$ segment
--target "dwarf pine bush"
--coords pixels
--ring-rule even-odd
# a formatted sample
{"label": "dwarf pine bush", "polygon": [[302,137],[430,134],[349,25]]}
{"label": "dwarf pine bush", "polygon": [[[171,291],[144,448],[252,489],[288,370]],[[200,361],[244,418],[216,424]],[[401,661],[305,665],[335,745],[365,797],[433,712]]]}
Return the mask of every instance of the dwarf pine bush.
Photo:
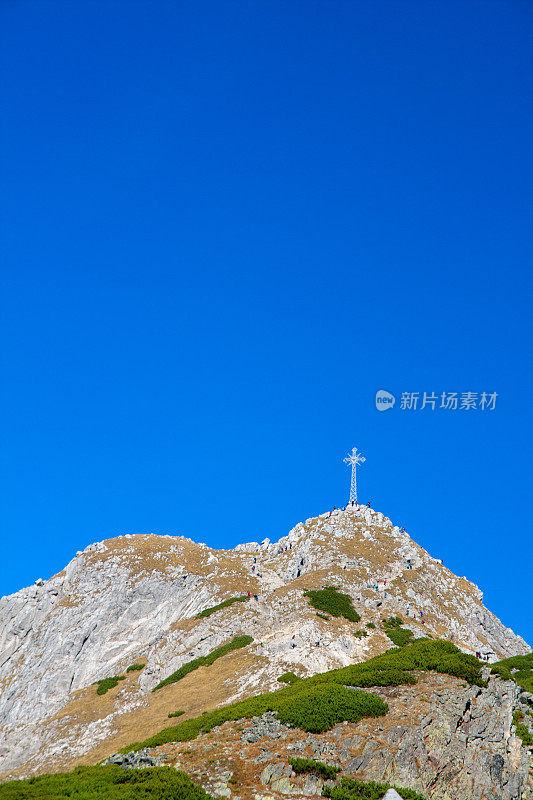
{"label": "dwarf pine bush", "polygon": [[297,690],[293,694],[278,698],[274,710],[278,712],[278,717],[282,723],[313,733],[320,733],[329,730],[337,724],[344,721],[355,723],[364,717],[374,717],[386,714],[388,710],[386,703],[377,696],[369,693],[349,689],[343,686],[324,684],[301,686],[303,680],[289,688]]}
{"label": "dwarf pine bush", "polygon": [[346,685],[361,686],[396,685],[400,683],[416,683],[416,678],[409,673],[414,670],[433,670],[463,678],[469,683],[481,686],[486,685],[482,679],[480,662],[473,656],[461,652],[452,642],[439,640],[418,639],[401,648],[394,648],[364,662],[318,674],[304,680],[312,682],[332,681]]}
{"label": "dwarf pine bush", "polygon": [[320,590],[308,590],[304,592],[304,596],[308,597],[310,604],[317,610],[328,614],[335,617],[343,617],[352,622],[360,622],[360,616],[353,607],[351,599],[349,595],[341,593],[334,587],[326,587]]}
{"label": "dwarf pine bush", "polygon": [[383,626],[386,634],[397,647],[402,647],[411,641],[413,635],[412,631],[401,627],[402,623],[402,619],[397,616],[392,616],[387,619],[383,619]]}
{"label": "dwarf pine bush", "polygon": [[515,725],[516,730],[516,734],[522,741],[524,745],[529,746],[533,745],[533,737],[529,731],[528,727],[523,723],[524,718],[524,714],[521,710],[516,710],[513,714],[513,722]]}
{"label": "dwarf pine bush", "polygon": [[505,680],[512,680],[519,685],[528,691],[533,693],[533,651],[525,655],[520,655],[508,658],[495,663],[491,668],[491,672],[499,675]]}
{"label": "dwarf pine bush", "polygon": [[103,679],[96,682],[97,686],[97,694],[100,695],[106,694],[108,690],[113,688],[117,686],[119,681],[125,680],[125,676],[114,676],[107,678]]}
{"label": "dwarf pine bush", "polygon": [[386,628],[385,631],[386,634],[397,647],[401,647],[405,646],[409,642],[410,642],[413,636],[413,632],[408,629],[400,627],[396,627],[394,628]]}
{"label": "dwarf pine bush", "polygon": [[212,607],[205,609],[196,615],[196,619],[208,617],[216,612],[233,604],[237,602],[245,602],[249,600],[249,596],[237,596],[228,599]]}
{"label": "dwarf pine bush", "polygon": [[392,616],[389,618],[383,618],[383,624],[385,628],[397,628],[402,625],[403,621],[400,617],[396,616]]}
{"label": "dwarf pine bush", "polygon": [[283,683],[292,684],[301,679],[292,672],[286,672],[277,678],[277,681]]}
{"label": "dwarf pine bush", "polygon": [[341,771],[340,768],[324,764],[323,762],[306,758],[297,757],[289,759],[289,762],[293,770],[298,774],[308,773],[316,775],[326,780],[332,779],[334,780],[339,772]]}
{"label": "dwarf pine bush", "polygon": [[323,796],[331,798],[331,800],[381,800],[389,788],[394,788],[399,795],[405,800],[426,800],[423,796],[411,790],[402,788],[388,784],[382,784],[374,782],[363,782],[355,779],[343,777],[339,785],[332,787],[326,786],[322,791]]}
{"label": "dwarf pine bush", "polygon": [[115,765],[92,767],[78,767],[73,772],[43,775],[24,780],[17,780],[0,784],[0,800],[59,800],[70,798],[78,800],[95,800],[99,798],[106,800],[137,800],[142,797],[148,800],[167,800],[172,797],[178,800],[212,800],[211,796],[205,792],[203,788],[194,784],[187,774],[165,767],[128,770]]}
{"label": "dwarf pine bush", "polygon": [[145,664],[143,663],[135,663],[137,664],[133,664],[127,668],[126,672],[138,671],[142,670],[145,666]]}

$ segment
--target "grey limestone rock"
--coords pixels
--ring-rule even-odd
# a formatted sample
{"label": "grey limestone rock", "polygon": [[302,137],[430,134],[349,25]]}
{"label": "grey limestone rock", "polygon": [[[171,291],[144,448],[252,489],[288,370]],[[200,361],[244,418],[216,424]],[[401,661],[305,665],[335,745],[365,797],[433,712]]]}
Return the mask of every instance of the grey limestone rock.
{"label": "grey limestone rock", "polygon": [[242,737],[242,740],[249,743],[254,743],[259,741],[266,736],[272,739],[284,738],[288,729],[287,726],[283,725],[272,712],[267,712],[260,716],[252,718],[250,727],[244,729]]}
{"label": "grey limestone rock", "polygon": [[113,764],[130,769],[139,769],[157,766],[162,766],[166,760],[164,756],[152,756],[147,749],[137,751],[126,754],[115,754],[109,757],[104,763],[107,764]]}

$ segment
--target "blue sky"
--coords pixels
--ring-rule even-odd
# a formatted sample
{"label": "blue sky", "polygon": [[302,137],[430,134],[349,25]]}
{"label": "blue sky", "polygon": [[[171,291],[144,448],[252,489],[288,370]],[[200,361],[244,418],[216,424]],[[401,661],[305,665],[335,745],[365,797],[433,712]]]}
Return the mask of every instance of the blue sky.
{"label": "blue sky", "polygon": [[[295,523],[348,500],[349,472],[341,458],[356,444],[368,459],[360,471],[360,494],[456,572],[480,584],[488,607],[533,643],[530,604],[524,601],[531,560],[531,266],[532,6],[521,1],[237,2],[4,2],[0,8],[3,190],[0,202],[2,249],[3,502],[0,595],[56,573],[88,543],[131,531],[181,534],[217,547],[284,535]],[[495,410],[400,409],[403,392],[498,392]],[[394,409],[378,413],[374,393],[383,388],[399,397]]]}

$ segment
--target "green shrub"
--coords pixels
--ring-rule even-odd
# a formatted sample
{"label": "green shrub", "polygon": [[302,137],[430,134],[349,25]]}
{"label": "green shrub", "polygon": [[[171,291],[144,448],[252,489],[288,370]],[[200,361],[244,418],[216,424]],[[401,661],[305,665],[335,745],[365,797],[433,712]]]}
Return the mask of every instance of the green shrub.
{"label": "green shrub", "polygon": [[158,767],[139,770],[128,770],[115,765],[91,767],[78,767],[72,772],[43,775],[25,780],[17,780],[0,784],[0,800],[61,800],[65,798],[75,798],[75,800],[95,800],[100,797],[104,800],[137,800],[141,798],[157,800],[166,800],[170,798],[177,800],[210,800],[210,796],[201,787],[194,784],[187,774],[165,767]]}
{"label": "green shrub", "polygon": [[336,778],[337,774],[341,771],[340,768],[327,765],[320,761],[304,758],[296,757],[298,758],[291,758],[289,762],[293,769],[297,774],[308,773],[314,774],[327,780]]}
{"label": "green shrub", "polygon": [[366,627],[370,629],[375,629],[376,627],[376,625],[372,622],[370,622],[366,624]]}
{"label": "green shrub", "polygon": [[185,712],[181,710],[179,711],[171,712],[168,714],[168,718],[171,718],[178,717],[184,714]]}
{"label": "green shrub", "polygon": [[384,627],[389,628],[396,628],[400,627],[403,623],[403,621],[400,617],[396,616],[392,616],[389,618],[384,618],[383,623]]}
{"label": "green shrub", "polygon": [[518,710],[513,713],[513,722],[515,725],[516,730],[516,734],[522,741],[525,746],[529,746],[533,745],[533,737],[529,731],[528,727],[522,722],[524,718],[524,713]]}
{"label": "green shrub", "polygon": [[138,671],[142,670],[145,666],[145,664],[143,663],[137,663],[139,664],[134,664],[128,667],[126,671],[127,672]]}
{"label": "green shrub", "polygon": [[514,668],[519,669],[533,668],[533,650],[529,653],[524,655],[519,655],[507,658],[497,662],[493,666],[504,665],[510,669]]}
{"label": "green shrub", "polygon": [[343,777],[340,785],[332,787],[326,786],[323,790],[322,795],[333,800],[381,800],[389,788],[394,788],[404,800],[426,800],[423,796],[411,790],[389,785],[372,782],[363,782],[355,779]]}
{"label": "green shrub", "polygon": [[233,604],[237,602],[245,602],[251,599],[247,596],[236,596],[228,599],[212,607],[205,609],[196,615],[196,619],[208,617],[214,613]]}
{"label": "green shrub", "polygon": [[343,686],[327,684],[301,686],[302,680],[293,686],[300,687],[298,692],[284,698],[279,698],[275,708],[282,723],[313,733],[321,733],[330,729],[335,725],[344,721],[355,723],[364,717],[373,717],[387,714],[388,706],[378,696],[368,693],[349,689]]}
{"label": "green shrub", "polygon": [[357,638],[363,638],[368,636],[368,635],[367,631],[363,630],[357,630],[354,635]]}
{"label": "green shrub", "polygon": [[522,741],[524,745],[529,747],[533,745],[533,737],[529,731],[526,725],[519,723],[516,726],[516,734]]}
{"label": "green shrub", "polygon": [[253,637],[249,636],[238,636],[229,642],[213,650],[206,656],[200,657],[188,662],[161,682],[154,687],[153,692],[154,692],[165,686],[178,681],[201,666],[206,666],[210,665],[219,658],[233,651],[244,647],[253,642]]}
{"label": "green shrub", "polygon": [[326,587],[320,590],[309,590],[304,592],[304,596],[308,597],[310,604],[319,611],[324,612],[335,617],[343,617],[350,621],[359,622],[360,617],[353,607],[352,602],[349,595],[341,593],[334,587]]}
{"label": "green shrub", "polygon": [[397,616],[391,616],[389,619],[383,618],[383,624],[386,634],[397,647],[403,647],[412,640],[413,634],[409,629],[402,628],[402,619]]}
{"label": "green shrub", "polygon": [[292,672],[286,672],[276,680],[283,683],[292,684],[301,679]]}
{"label": "green shrub", "polygon": [[387,635],[391,640],[397,647],[402,647],[409,643],[413,636],[413,634],[411,630],[399,627],[395,628],[386,628],[385,631]]}
{"label": "green shrub", "polygon": [[[416,679],[408,673],[413,670],[433,670],[465,679],[469,683],[481,686],[487,685],[481,678],[481,664],[474,656],[463,653],[450,641],[418,639],[402,648],[395,648],[361,663],[318,674],[304,680],[312,682],[322,682],[331,681],[348,685],[362,686],[383,685],[397,685],[398,681],[402,683],[416,683]],[[393,683],[383,682],[389,680]]]}
{"label": "green shrub", "polygon": [[530,692],[533,692],[533,652],[526,655],[521,655],[508,658],[495,663],[491,668],[491,672],[499,675],[505,680],[512,680],[523,688]]}
{"label": "green shrub", "polygon": [[329,621],[330,617],[320,612],[316,612],[316,616],[317,616],[325,620]]}
{"label": "green shrub", "polygon": [[117,686],[119,681],[125,680],[125,676],[114,676],[107,678],[103,679],[96,682],[97,686],[97,694],[100,695],[106,694],[108,690],[113,688]]}
{"label": "green shrub", "polygon": [[510,673],[512,678],[520,686],[528,691],[533,693],[533,669],[525,669]]}
{"label": "green shrub", "polygon": [[348,686],[356,686],[360,688],[368,688],[376,686],[394,686],[417,683],[416,678],[408,672],[397,669],[381,669],[377,668],[358,671],[352,671],[350,666],[346,668],[340,668],[341,670],[345,669],[351,671],[343,676],[339,676],[339,681],[336,681]]}
{"label": "green shrub", "polygon": [[508,669],[505,665],[496,663],[491,669],[491,673],[496,674],[504,680],[509,680],[509,681],[513,680],[510,669]]}

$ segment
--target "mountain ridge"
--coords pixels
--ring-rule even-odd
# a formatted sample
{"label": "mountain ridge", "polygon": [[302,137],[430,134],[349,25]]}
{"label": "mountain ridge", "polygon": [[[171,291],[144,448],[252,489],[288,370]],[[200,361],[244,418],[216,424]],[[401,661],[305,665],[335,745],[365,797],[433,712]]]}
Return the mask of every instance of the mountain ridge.
{"label": "mountain ridge", "polygon": [[[252,636],[255,643],[209,667],[214,689],[202,699],[195,676],[184,679],[195,696],[188,714],[276,687],[278,676],[289,669],[310,674],[368,659],[392,645],[380,619],[398,614],[417,636],[451,637],[464,652],[481,652],[490,660],[530,652],[527,644],[483,606],[481,589],[465,578],[457,577],[382,514],[366,507],[328,512],[300,523],[277,542],[246,542],[231,550],[216,550],[183,537],[130,534],[90,545],[55,576],[0,600],[0,776],[17,777],[80,763],[94,763],[135,738],[135,726],[154,732],[162,727],[166,706],[151,689],[192,658],[202,657],[240,633]],[[340,618],[320,619],[303,592],[333,583],[348,593],[361,618],[357,637],[354,623]],[[129,675],[107,698],[97,698],[93,682],[124,673],[129,665],[141,661],[147,665],[136,675]],[[250,601],[220,609],[208,617],[196,619],[200,612],[225,600],[251,592]],[[164,689],[178,701],[184,686]]]}

